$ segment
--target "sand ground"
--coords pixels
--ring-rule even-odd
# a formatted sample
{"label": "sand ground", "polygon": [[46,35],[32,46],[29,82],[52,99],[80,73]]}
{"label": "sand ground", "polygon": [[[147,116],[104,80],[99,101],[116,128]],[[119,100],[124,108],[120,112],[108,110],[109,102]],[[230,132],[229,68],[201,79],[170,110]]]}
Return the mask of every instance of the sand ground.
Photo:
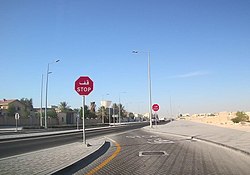
{"label": "sand ground", "polygon": [[250,132],[250,122],[240,123],[233,123],[231,120],[231,118],[235,118],[233,116],[231,117],[224,115],[220,115],[222,116],[208,117],[191,117],[187,118],[187,117],[184,119],[196,122],[199,122],[204,123],[221,127],[229,128],[243,131]]}

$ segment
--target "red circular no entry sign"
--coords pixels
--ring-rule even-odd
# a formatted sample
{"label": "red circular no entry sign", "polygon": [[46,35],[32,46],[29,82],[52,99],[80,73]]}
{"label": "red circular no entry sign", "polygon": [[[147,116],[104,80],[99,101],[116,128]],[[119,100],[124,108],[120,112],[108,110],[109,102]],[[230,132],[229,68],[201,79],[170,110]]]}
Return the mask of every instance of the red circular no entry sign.
{"label": "red circular no entry sign", "polygon": [[154,104],[152,107],[152,108],[155,112],[159,110],[159,105],[158,104]]}

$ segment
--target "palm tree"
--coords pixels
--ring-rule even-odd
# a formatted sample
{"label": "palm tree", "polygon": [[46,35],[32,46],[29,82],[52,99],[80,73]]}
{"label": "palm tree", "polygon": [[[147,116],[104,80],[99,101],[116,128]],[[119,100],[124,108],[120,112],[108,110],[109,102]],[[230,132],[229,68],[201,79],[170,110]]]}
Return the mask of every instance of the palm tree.
{"label": "palm tree", "polygon": [[97,114],[97,116],[102,119],[102,123],[105,123],[103,122],[108,121],[108,114],[104,106],[102,106],[98,109]]}
{"label": "palm tree", "polygon": [[115,115],[119,113],[119,106],[115,103],[113,103],[112,107],[113,111],[113,115]]}
{"label": "palm tree", "polygon": [[32,98],[28,99],[29,98],[21,98],[20,101],[21,102],[27,106],[28,108],[33,109],[33,102]]}
{"label": "palm tree", "polygon": [[60,102],[59,107],[60,111],[63,112],[67,112],[69,110],[70,106],[68,106],[68,103],[64,101],[65,102]]}
{"label": "palm tree", "polygon": [[121,116],[122,118],[128,116],[126,115],[127,111],[125,110],[125,106],[121,105],[123,104],[118,104],[118,111],[120,106],[120,110]]}

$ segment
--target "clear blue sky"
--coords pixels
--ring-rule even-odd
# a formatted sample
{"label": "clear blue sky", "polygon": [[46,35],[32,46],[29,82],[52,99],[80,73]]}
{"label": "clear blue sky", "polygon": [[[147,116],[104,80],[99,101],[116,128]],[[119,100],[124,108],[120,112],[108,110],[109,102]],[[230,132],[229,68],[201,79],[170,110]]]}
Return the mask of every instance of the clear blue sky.
{"label": "clear blue sky", "polygon": [[158,103],[160,107],[160,115],[165,116],[170,113],[170,97],[173,112],[192,113],[228,111],[240,110],[250,111],[250,0],[202,0],[125,0],[81,0],[66,1],[60,0],[0,0],[0,98],[12,99],[25,97],[33,99],[35,108],[40,106],[41,75],[46,73],[47,64],[57,59],[62,61],[51,65],[50,69],[53,73],[49,75],[49,90],[48,95],[49,105],[56,105],[65,100],[72,108],[81,107],[81,98],[74,90],[74,82],[79,76],[84,75],[90,76],[95,84],[95,89],[87,98],[87,104],[94,100],[99,107],[102,98],[118,102],[120,92],[121,101],[129,111],[145,113],[148,109],[147,74],[147,55],[143,53],[134,55],[131,50],[151,51],[152,95],[153,103]]}

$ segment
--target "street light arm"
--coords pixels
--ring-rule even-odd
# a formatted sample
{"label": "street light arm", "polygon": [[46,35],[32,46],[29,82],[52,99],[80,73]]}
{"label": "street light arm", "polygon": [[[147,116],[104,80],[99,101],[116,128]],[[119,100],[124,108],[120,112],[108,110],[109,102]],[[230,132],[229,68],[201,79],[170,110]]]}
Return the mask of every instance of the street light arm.
{"label": "street light arm", "polygon": [[47,64],[52,64],[57,63],[61,60],[59,59],[58,59],[54,61]]}
{"label": "street light arm", "polygon": [[151,52],[149,51],[145,51],[133,50],[132,53],[134,54],[145,53],[149,54]]}

